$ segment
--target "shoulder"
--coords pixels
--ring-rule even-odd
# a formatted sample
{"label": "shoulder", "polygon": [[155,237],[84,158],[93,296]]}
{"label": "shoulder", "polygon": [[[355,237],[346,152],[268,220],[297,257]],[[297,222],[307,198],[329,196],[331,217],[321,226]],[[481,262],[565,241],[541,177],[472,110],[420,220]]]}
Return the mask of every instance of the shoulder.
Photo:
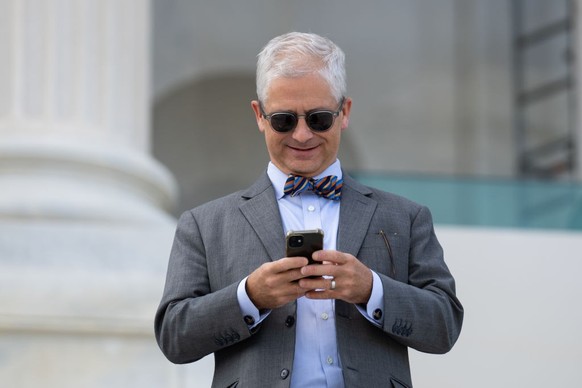
{"label": "shoulder", "polygon": [[[377,220],[386,220],[401,225],[408,225],[411,227],[432,227],[433,221],[432,213],[428,207],[405,197],[389,192],[372,187],[366,186],[349,178],[345,185],[349,193],[350,201],[357,201],[364,202],[374,207],[374,214],[373,218]],[[349,206],[348,201],[345,202]]]}
{"label": "shoulder", "polygon": [[233,214],[233,212],[246,202],[254,198],[263,198],[262,195],[266,193],[271,195],[274,199],[274,191],[271,182],[265,172],[249,187],[229,194],[202,204],[184,212],[182,216],[190,214],[188,215],[198,218],[215,217],[222,215],[226,215]]}
{"label": "shoulder", "polygon": [[208,216],[216,217],[217,213],[228,212],[235,208],[237,208],[242,200],[242,196],[243,190],[234,192],[227,195],[210,201],[190,209],[183,212],[181,217],[189,216],[197,218],[204,218]]}

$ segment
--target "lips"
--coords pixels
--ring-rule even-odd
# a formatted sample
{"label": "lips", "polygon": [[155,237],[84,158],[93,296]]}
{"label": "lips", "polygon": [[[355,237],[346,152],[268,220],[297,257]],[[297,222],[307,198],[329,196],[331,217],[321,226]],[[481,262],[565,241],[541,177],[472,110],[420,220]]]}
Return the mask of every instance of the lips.
{"label": "lips", "polygon": [[310,159],[315,156],[318,152],[319,146],[312,147],[306,148],[298,148],[289,146],[290,154],[291,157],[299,159]]}
{"label": "lips", "polygon": [[299,152],[308,152],[316,149],[319,146],[307,147],[298,147],[288,146],[291,150]]}

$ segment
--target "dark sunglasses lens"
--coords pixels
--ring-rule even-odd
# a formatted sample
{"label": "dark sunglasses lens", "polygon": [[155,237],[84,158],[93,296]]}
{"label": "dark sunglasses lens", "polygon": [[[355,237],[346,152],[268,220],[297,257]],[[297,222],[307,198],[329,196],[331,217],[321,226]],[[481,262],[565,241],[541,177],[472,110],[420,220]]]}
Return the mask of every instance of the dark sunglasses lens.
{"label": "dark sunglasses lens", "polygon": [[321,132],[328,130],[333,125],[334,117],[333,113],[329,112],[313,112],[306,117],[306,121],[308,126],[314,131]]}
{"label": "dark sunglasses lens", "polygon": [[290,113],[276,113],[271,116],[271,126],[278,132],[288,132],[292,130],[296,127],[297,123],[297,117]]}

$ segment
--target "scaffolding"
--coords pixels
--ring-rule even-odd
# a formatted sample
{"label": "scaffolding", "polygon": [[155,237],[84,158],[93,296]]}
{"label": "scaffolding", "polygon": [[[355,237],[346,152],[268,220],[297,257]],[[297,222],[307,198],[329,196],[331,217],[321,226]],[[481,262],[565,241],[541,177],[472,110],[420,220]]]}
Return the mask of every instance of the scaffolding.
{"label": "scaffolding", "polygon": [[518,176],[525,178],[545,178],[549,179],[571,177],[576,167],[576,102],[574,56],[574,42],[575,0],[511,0],[513,28],[514,129]]}

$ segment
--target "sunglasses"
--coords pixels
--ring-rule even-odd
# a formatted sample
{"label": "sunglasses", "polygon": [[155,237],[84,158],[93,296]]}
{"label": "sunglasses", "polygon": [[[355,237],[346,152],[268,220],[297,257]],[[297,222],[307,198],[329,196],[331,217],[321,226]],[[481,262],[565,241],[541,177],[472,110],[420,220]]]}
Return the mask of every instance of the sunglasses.
{"label": "sunglasses", "polygon": [[299,115],[293,112],[275,112],[268,115],[265,113],[261,102],[260,104],[261,114],[270,122],[271,126],[276,132],[283,133],[289,132],[296,128],[299,118],[304,117],[307,125],[313,132],[324,132],[328,130],[333,126],[335,118],[342,111],[345,98],[342,98],[337,111],[323,110],[316,110],[310,111],[303,115]]}

